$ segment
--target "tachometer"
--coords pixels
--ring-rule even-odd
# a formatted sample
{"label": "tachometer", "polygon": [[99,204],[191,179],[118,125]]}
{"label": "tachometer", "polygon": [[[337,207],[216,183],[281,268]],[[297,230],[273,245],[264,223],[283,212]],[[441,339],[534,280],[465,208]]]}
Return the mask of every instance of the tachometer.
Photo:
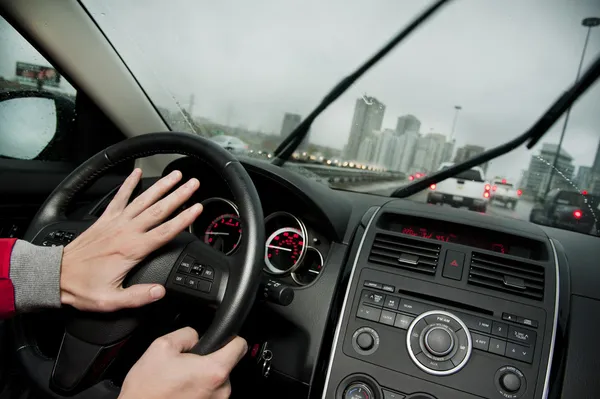
{"label": "tachometer", "polygon": [[305,246],[303,233],[299,229],[289,228],[285,227],[277,230],[268,237],[266,244],[265,263],[269,272],[276,274],[282,274],[294,270],[299,263],[305,251],[304,246]]}
{"label": "tachometer", "polygon": [[229,254],[236,250],[241,238],[242,232],[240,219],[236,215],[230,214],[226,214],[218,217],[212,221],[204,233],[204,242],[223,253]]}
{"label": "tachometer", "polygon": [[320,274],[324,264],[323,257],[318,249],[308,246],[304,259],[300,267],[290,274],[292,278],[298,285],[305,286],[311,284]]}

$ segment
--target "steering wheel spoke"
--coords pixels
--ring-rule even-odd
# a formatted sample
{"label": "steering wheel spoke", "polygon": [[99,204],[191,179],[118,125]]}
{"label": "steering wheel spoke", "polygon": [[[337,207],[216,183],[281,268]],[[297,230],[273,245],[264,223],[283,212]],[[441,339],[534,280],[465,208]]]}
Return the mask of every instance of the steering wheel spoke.
{"label": "steering wheel spoke", "polygon": [[51,385],[54,391],[70,394],[78,392],[95,384],[101,381],[107,369],[116,357],[126,340],[124,339],[110,345],[103,345],[87,342],[72,335],[65,331],[58,355],[55,361],[51,378]]}
{"label": "steering wheel spoke", "polygon": [[236,277],[235,258],[229,257],[198,240],[187,245],[185,249],[177,260],[169,276],[167,284],[167,289],[171,292],[184,295],[191,296],[212,304],[220,304],[224,297],[229,280]]}

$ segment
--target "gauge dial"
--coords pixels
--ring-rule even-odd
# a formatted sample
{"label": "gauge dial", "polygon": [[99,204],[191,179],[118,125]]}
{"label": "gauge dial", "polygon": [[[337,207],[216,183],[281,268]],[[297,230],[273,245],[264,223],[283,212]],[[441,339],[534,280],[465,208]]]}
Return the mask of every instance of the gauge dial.
{"label": "gauge dial", "polygon": [[305,250],[304,236],[301,230],[293,228],[285,227],[274,231],[268,238],[266,243],[265,262],[268,270],[272,273],[277,274],[281,274],[289,272],[295,269],[301,260]]}
{"label": "gauge dial", "polygon": [[311,247],[307,247],[306,253],[301,265],[291,274],[292,279],[298,284],[302,286],[310,284],[318,277],[322,270],[324,262],[321,253],[315,248]]}
{"label": "gauge dial", "polygon": [[206,229],[204,233],[204,242],[217,250],[226,254],[229,254],[236,250],[241,238],[242,231],[240,220],[237,215],[231,214],[223,214],[214,219]]}

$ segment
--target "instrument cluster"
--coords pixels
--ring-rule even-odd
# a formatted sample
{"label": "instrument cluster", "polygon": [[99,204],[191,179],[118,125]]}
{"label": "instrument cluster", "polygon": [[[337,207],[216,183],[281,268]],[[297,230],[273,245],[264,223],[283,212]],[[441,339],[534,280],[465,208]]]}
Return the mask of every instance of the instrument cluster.
{"label": "instrument cluster", "polygon": [[[297,286],[307,286],[314,282],[320,274],[324,265],[324,257],[322,253],[323,239],[313,230],[309,230],[303,221],[289,212],[277,211],[268,215],[265,219],[265,229],[266,235],[264,265],[263,270],[268,274],[284,278],[291,278]],[[227,255],[234,254],[240,245],[243,229],[237,206],[230,200],[218,197],[205,199],[202,203],[204,209],[202,213],[190,227],[190,231],[209,245]]]}

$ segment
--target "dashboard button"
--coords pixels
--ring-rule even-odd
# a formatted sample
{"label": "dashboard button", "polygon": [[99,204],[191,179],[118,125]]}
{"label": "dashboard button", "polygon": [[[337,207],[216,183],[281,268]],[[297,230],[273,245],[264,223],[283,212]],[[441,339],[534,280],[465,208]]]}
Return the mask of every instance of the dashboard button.
{"label": "dashboard button", "polygon": [[462,329],[456,332],[458,342],[456,347],[457,351],[451,359],[452,363],[457,366],[464,360],[467,355],[468,351],[468,340],[467,335],[464,329]]}
{"label": "dashboard button", "polygon": [[472,342],[473,348],[485,351],[487,351],[489,347],[489,337],[474,333],[472,333]]}
{"label": "dashboard button", "polygon": [[492,326],[492,330],[491,333],[496,336],[506,338],[508,333],[508,325],[498,322],[494,321]]}
{"label": "dashboard button", "polygon": [[357,317],[360,318],[364,319],[378,322],[380,318],[381,314],[381,309],[379,309],[372,307],[364,305],[360,305],[357,312]]}
{"label": "dashboard button", "polygon": [[180,272],[185,273],[189,273],[191,268],[194,261],[194,260],[195,259],[190,256],[186,255],[183,259],[179,265],[178,270]]}
{"label": "dashboard button", "polygon": [[375,397],[372,391],[365,383],[358,382],[350,385],[344,392],[343,399],[374,399]]}
{"label": "dashboard button", "polygon": [[500,384],[503,389],[508,392],[511,393],[519,391],[519,390],[521,386],[521,382],[520,377],[513,373],[506,373],[501,377]]}
{"label": "dashboard button", "polygon": [[389,325],[393,326],[394,324],[395,319],[396,315],[393,311],[383,310],[380,317],[379,321],[380,323]]}
{"label": "dashboard button", "polygon": [[535,344],[536,338],[536,332],[534,331],[519,327],[513,326],[509,326],[508,333],[508,339],[513,340],[522,344],[527,345],[531,345]]}
{"label": "dashboard button", "polygon": [[429,324],[440,323],[444,324],[454,331],[457,331],[461,329],[460,325],[454,318],[441,314],[434,314],[427,316],[423,319]]}
{"label": "dashboard button", "polygon": [[517,317],[517,322],[531,327],[536,328],[538,327],[538,321],[532,319],[520,317]]}
{"label": "dashboard button", "polygon": [[503,356],[505,355],[506,343],[506,341],[494,338],[491,338],[490,341],[489,348],[489,352]]}
{"label": "dashboard button", "polygon": [[456,315],[461,318],[461,319],[469,329],[478,331],[486,333],[491,333],[492,326],[492,322],[491,320],[463,313],[460,313]]}
{"label": "dashboard button", "polygon": [[403,298],[400,302],[399,310],[402,311],[413,314],[420,314],[430,310],[436,309],[433,306],[422,303],[415,301],[409,299]]}
{"label": "dashboard button", "polygon": [[387,295],[385,298],[384,307],[387,308],[397,310],[399,305],[400,300],[401,299],[395,296]]}
{"label": "dashboard button", "polygon": [[382,290],[387,292],[394,293],[395,291],[395,287],[391,285],[385,284],[382,285]]}
{"label": "dashboard button", "polygon": [[440,371],[445,371],[454,368],[454,365],[449,361],[436,361],[428,357],[422,352],[418,354],[417,353],[416,357],[419,362],[428,368],[433,370]]}
{"label": "dashboard button", "polygon": [[402,314],[396,314],[396,318],[395,321],[394,326],[401,329],[407,330],[410,325],[414,319],[414,317]]}
{"label": "dashboard button", "polygon": [[356,339],[357,344],[362,350],[366,351],[374,347],[374,339],[372,335],[367,332],[361,332]]}
{"label": "dashboard button", "polygon": [[202,274],[202,266],[198,264],[194,264],[191,268],[189,272],[191,274],[199,276]]}
{"label": "dashboard button", "polygon": [[207,279],[212,280],[214,279],[214,269],[210,266],[204,266],[202,272],[201,276]]}
{"label": "dashboard button", "polygon": [[502,318],[504,320],[513,322],[517,322],[518,317],[512,314],[507,313],[503,313]]}
{"label": "dashboard button", "polygon": [[428,352],[438,357],[442,357],[449,354],[454,347],[454,339],[448,330],[442,327],[437,326],[428,330],[425,335],[424,339],[424,343],[426,348]]}
{"label": "dashboard button", "polygon": [[387,390],[388,389],[382,389],[383,393],[383,399],[404,399],[405,397],[405,395],[395,392]]}
{"label": "dashboard button", "polygon": [[382,307],[385,299],[385,295],[368,290],[363,290],[363,293],[362,298],[363,302],[368,304],[380,307]]}
{"label": "dashboard button", "polygon": [[533,348],[526,347],[509,342],[508,342],[506,347],[505,356],[513,359],[529,363],[532,363],[533,355]]}
{"label": "dashboard button", "polygon": [[462,278],[464,264],[465,254],[461,252],[452,250],[447,250],[443,268],[443,277],[456,280],[461,280]]}
{"label": "dashboard button", "polygon": [[378,289],[382,289],[382,285],[383,284],[370,281],[365,281],[364,284],[365,287],[373,288]]}

